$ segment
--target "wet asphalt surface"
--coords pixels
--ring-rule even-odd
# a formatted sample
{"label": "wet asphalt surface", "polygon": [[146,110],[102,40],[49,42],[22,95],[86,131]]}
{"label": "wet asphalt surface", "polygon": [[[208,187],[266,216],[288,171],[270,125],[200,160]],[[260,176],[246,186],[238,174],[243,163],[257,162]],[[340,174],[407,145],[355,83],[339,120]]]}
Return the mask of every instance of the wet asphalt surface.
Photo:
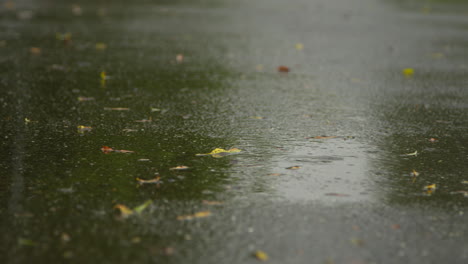
{"label": "wet asphalt surface", "polygon": [[[267,263],[468,263],[468,174],[468,129],[468,5],[462,1],[335,0],[181,1],[6,1],[0,12],[0,233],[1,263],[258,263],[254,253],[260,249],[268,255]],[[133,208],[151,199],[152,203],[140,213],[123,218],[115,206],[124,205]],[[230,155],[197,155],[217,148],[238,148],[243,151]],[[134,153],[104,152],[102,146]],[[148,180],[160,177],[156,184],[140,184],[141,179]],[[287,67],[290,72],[278,72],[279,65]],[[184,164],[189,170],[170,169]]]}

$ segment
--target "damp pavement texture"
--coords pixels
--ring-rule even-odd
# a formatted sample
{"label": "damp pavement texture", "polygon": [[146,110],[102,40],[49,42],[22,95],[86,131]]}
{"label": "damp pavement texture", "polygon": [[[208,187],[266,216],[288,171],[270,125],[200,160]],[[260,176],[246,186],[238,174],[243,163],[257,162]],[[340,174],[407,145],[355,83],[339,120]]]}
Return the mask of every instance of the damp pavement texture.
{"label": "damp pavement texture", "polygon": [[[468,263],[468,147],[468,64],[468,3],[463,1],[333,0],[292,0],[66,1],[4,1],[0,10],[0,253],[1,263],[205,263],[356,263]],[[199,156],[217,148],[239,148],[241,152]]]}

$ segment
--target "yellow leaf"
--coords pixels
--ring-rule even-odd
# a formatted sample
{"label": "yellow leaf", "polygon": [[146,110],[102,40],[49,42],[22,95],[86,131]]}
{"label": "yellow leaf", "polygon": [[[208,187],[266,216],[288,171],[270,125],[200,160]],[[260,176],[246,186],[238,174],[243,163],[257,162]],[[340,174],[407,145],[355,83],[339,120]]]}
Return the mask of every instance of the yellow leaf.
{"label": "yellow leaf", "polygon": [[207,217],[211,215],[211,212],[209,211],[202,211],[194,214],[188,215],[182,215],[177,217],[177,220],[191,220],[195,218],[202,218]]}
{"label": "yellow leaf", "polygon": [[255,251],[254,255],[258,260],[263,261],[267,261],[269,258],[267,254],[264,251],[258,250],[256,251]]}
{"label": "yellow leaf", "polygon": [[126,218],[133,214],[134,213],[133,210],[132,210],[126,206],[121,204],[118,204],[114,206],[114,208],[119,210],[121,215],[121,217]]}
{"label": "yellow leaf", "polygon": [[92,130],[92,127],[88,126],[85,126],[81,125],[77,127],[78,131],[78,133],[82,133],[82,134],[86,132],[88,132]]}
{"label": "yellow leaf", "polygon": [[146,202],[134,208],[133,210],[122,204],[118,204],[114,206],[114,208],[119,210],[122,218],[126,218],[136,213],[139,214],[141,214],[143,210],[145,210],[152,202],[151,200],[147,200]]}
{"label": "yellow leaf", "polygon": [[108,77],[105,71],[102,71],[100,74],[101,80],[105,80],[109,78]]}
{"label": "yellow leaf", "polygon": [[413,76],[415,72],[414,69],[410,68],[406,68],[404,69],[403,70],[403,75],[407,77],[409,77]]}
{"label": "yellow leaf", "polygon": [[195,219],[196,218],[200,218],[207,217],[211,215],[211,212],[209,211],[200,211],[202,212],[198,212],[194,214]]}
{"label": "yellow leaf", "polygon": [[288,167],[285,169],[296,170],[297,170],[301,168],[301,166],[290,166],[292,167]]}
{"label": "yellow leaf", "polygon": [[429,190],[427,191],[431,190],[432,191],[436,189],[436,184],[430,184],[432,185],[428,185],[424,187],[424,190]]}
{"label": "yellow leaf", "polygon": [[222,156],[234,153],[238,153],[242,151],[241,150],[237,148],[232,148],[228,150],[226,150],[221,148],[217,148],[215,149],[209,153],[201,154],[196,154],[196,156],[204,156],[211,155],[214,157],[222,157]]}
{"label": "yellow leaf", "polygon": [[297,43],[295,46],[296,49],[299,50],[303,50],[304,49],[304,45],[301,43]]}
{"label": "yellow leaf", "polygon": [[411,173],[410,174],[412,177],[412,182],[414,183],[416,180],[416,176],[417,178],[420,174],[420,173],[413,169]]}

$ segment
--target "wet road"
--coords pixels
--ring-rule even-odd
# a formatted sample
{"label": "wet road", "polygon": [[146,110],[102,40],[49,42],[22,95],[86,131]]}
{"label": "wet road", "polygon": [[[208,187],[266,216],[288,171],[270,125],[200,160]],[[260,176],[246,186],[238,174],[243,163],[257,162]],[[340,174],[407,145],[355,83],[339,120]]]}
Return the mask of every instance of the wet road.
{"label": "wet road", "polygon": [[[468,139],[468,64],[468,5],[460,1],[337,0],[177,1],[7,1],[0,10],[0,232],[0,257],[3,263],[141,263],[259,263],[253,253],[258,250],[265,251],[271,263],[467,263]],[[152,204],[140,213],[121,218],[115,205],[133,208],[151,199]],[[240,153],[218,157],[213,155],[197,156],[217,148],[240,148]],[[102,146],[134,153],[102,152]],[[288,66],[289,73],[278,73],[277,66]],[[141,180],[160,179],[154,184],[141,184]],[[188,170],[170,169],[183,164]]]}

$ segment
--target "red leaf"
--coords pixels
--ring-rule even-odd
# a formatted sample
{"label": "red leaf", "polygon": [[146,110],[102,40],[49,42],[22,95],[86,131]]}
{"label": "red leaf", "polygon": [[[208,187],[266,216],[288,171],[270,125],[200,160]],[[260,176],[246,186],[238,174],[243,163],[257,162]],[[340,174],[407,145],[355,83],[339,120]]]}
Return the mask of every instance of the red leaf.
{"label": "red leaf", "polygon": [[286,73],[290,72],[290,68],[286,66],[280,66],[277,68],[278,72]]}
{"label": "red leaf", "polygon": [[101,151],[105,153],[106,154],[107,154],[114,151],[114,149],[110,147],[106,146],[102,146],[101,149]]}

